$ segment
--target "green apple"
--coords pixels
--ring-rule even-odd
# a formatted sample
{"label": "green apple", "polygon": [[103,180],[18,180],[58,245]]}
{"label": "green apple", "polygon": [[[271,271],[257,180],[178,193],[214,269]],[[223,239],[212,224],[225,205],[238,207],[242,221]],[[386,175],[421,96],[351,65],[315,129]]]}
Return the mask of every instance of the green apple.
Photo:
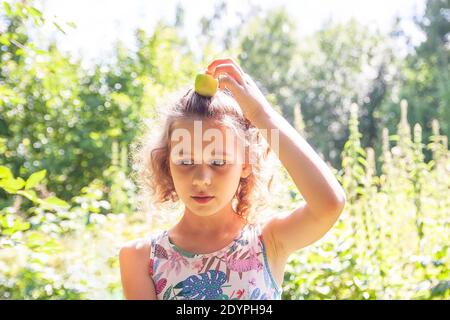
{"label": "green apple", "polygon": [[208,74],[197,74],[196,78],[195,79],[195,92],[203,96],[211,97],[215,94],[218,89],[218,80],[213,77],[212,75]]}

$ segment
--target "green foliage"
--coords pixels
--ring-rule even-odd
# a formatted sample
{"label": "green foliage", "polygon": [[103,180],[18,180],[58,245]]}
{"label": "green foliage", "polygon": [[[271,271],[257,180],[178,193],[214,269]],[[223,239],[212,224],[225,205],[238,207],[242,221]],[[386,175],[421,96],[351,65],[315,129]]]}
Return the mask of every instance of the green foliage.
{"label": "green foliage", "polygon": [[[344,24],[330,23],[300,43],[294,36],[296,25],[287,12],[280,8],[264,12],[252,6],[235,27],[226,27],[227,3],[218,2],[211,17],[203,17],[198,52],[192,52],[183,32],[184,8],[179,4],[175,26],[159,21],[152,33],[136,29],[137,48],[133,52],[117,42],[113,61],[85,70],[80,62],[60,52],[55,42],[40,50],[29,38],[29,23],[38,30],[46,23],[62,33],[76,24],[50,20],[29,1],[3,1],[1,15],[5,27],[0,38],[0,299],[122,299],[118,263],[118,247],[127,240],[148,236],[148,220],[137,213],[136,190],[129,161],[131,143],[141,135],[141,119],[155,117],[155,108],[167,94],[192,83],[196,73],[217,56],[233,55],[268,94],[268,99],[324,157],[345,189],[348,201],[344,212],[332,230],[320,241],[292,255],[286,268],[283,299],[446,299],[450,298],[449,271],[449,204],[448,100],[448,2],[429,0],[424,17],[417,20],[427,39],[404,59],[398,59],[389,38],[354,21]],[[270,209],[277,212],[295,209],[303,199],[285,169],[276,171],[278,181]],[[412,133],[409,123],[415,123]]]}
{"label": "green foliage", "polygon": [[[166,94],[188,83],[200,68],[193,60],[193,56],[184,39],[180,38],[176,30],[160,22],[150,36],[140,29],[136,34],[138,45],[136,52],[130,52],[119,43],[116,45],[117,57],[116,61],[106,65],[97,66],[92,70],[84,70],[79,62],[61,54],[53,43],[47,51],[37,50],[26,34],[25,23],[38,12],[30,9],[19,15],[13,14],[5,16],[9,31],[1,36],[4,44],[0,56],[3,64],[0,73],[0,92],[3,98],[0,102],[0,138],[5,138],[7,150],[3,163],[8,163],[16,174],[28,174],[38,167],[49,170],[48,186],[56,191],[66,200],[95,178],[100,177],[112,161],[111,154],[104,152],[105,148],[111,150],[115,140],[122,145],[129,145],[139,133],[140,122],[143,117],[154,117],[155,106]],[[129,173],[131,168],[127,167],[124,172]],[[73,174],[82,171],[83,175]],[[18,39],[13,42],[6,39]]]}
{"label": "green foliage", "polygon": [[[402,104],[402,116],[398,126],[398,135],[389,137],[387,128],[383,136],[382,171],[380,175],[376,174],[374,150],[370,148],[363,150],[360,146],[361,135],[358,130],[357,106],[353,105],[349,122],[350,137],[345,145],[342,157],[343,174],[341,178],[348,200],[344,212],[332,230],[318,242],[292,256],[286,269],[283,298],[288,299],[449,299],[450,293],[447,279],[450,271],[450,254],[448,242],[449,226],[448,213],[450,209],[449,195],[450,155],[445,137],[440,135],[437,127],[426,148],[434,151],[434,158],[428,163],[424,161],[423,149],[420,126],[416,123],[413,143],[409,126],[406,121],[407,104],[405,100]],[[391,149],[390,140],[397,141]]]}
{"label": "green foliage", "polygon": [[[449,104],[450,98],[450,52],[449,48],[450,18],[449,14],[450,4],[448,0],[428,0],[426,4],[423,16],[415,17],[416,26],[424,33],[425,40],[411,49],[411,53],[403,60],[399,69],[399,80],[394,89],[396,98],[385,102],[380,109],[382,113],[388,115],[381,121],[382,126],[388,126],[390,130],[394,128],[399,111],[396,105],[400,99],[407,99],[410,105],[409,120],[413,123],[421,123],[424,139],[428,140],[432,135],[432,119],[440,119],[443,135],[449,136],[450,112]],[[429,150],[425,150],[426,159],[432,159]]]}

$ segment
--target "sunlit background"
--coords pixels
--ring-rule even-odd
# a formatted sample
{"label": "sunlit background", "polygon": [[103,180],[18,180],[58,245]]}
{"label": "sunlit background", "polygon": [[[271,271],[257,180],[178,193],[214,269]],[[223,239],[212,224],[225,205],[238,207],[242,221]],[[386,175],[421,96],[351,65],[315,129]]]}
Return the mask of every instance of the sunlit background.
{"label": "sunlit background", "polygon": [[[112,45],[117,40],[121,40],[130,48],[134,48],[136,44],[133,35],[135,29],[140,28],[151,32],[157,22],[162,19],[173,24],[176,20],[176,10],[180,1],[169,0],[157,4],[153,1],[129,1],[125,6],[121,0],[73,1],[43,0],[35,5],[50,17],[58,17],[60,21],[73,21],[77,24],[77,29],[69,29],[65,36],[51,28],[43,28],[45,35],[36,39],[40,44],[44,44],[52,38],[56,38],[61,50],[69,51],[74,55],[80,55],[87,64],[94,59],[104,60],[104,55],[112,54]],[[295,21],[297,26],[296,34],[300,38],[309,35],[318,30],[330,19],[337,22],[345,22],[352,18],[362,23],[387,32],[392,28],[396,17],[402,18],[402,26],[414,45],[424,40],[424,36],[419,28],[413,23],[413,17],[422,14],[425,8],[425,0],[369,1],[346,0],[342,1],[325,0],[321,1],[308,0],[292,1],[235,1],[226,1],[225,10],[219,11],[223,18],[219,21],[214,21],[224,27],[236,25],[240,22],[239,16],[251,10],[252,5],[257,6],[264,10],[283,6]],[[206,16],[212,16],[216,10],[222,6],[221,2],[195,0],[184,3],[184,18],[185,28],[182,33],[184,37],[188,38],[192,48],[197,49],[199,45],[196,36],[203,30],[200,20]],[[221,28],[217,28],[218,33]]]}
{"label": "sunlit background", "polygon": [[[0,2],[0,299],[122,299],[117,250],[125,242],[171,226],[180,214],[180,203],[159,212],[141,210],[132,160],[137,143],[143,134],[142,121],[156,118],[156,110],[173,92],[192,84],[195,75],[216,57],[231,56],[253,77],[273,107],[286,118],[326,161],[344,187],[347,197],[346,208],[336,224],[325,237],[291,256],[285,271],[282,299],[448,299],[450,295],[449,267],[450,159],[448,148],[450,117],[450,4],[448,0],[342,1],[106,1],[9,0]],[[295,209],[303,200],[284,168],[277,166],[275,188],[265,214],[270,215]]]}

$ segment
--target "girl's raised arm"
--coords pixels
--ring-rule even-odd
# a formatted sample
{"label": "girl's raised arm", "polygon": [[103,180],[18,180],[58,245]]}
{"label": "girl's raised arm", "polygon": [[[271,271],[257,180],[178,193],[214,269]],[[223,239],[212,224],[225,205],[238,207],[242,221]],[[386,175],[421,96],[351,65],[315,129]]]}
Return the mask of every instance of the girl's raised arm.
{"label": "girl's raised arm", "polygon": [[[232,59],[220,59],[211,63],[208,69],[215,77],[219,77],[219,87],[229,89],[243,110],[244,115],[258,128],[263,132],[267,132],[266,138],[273,151],[277,154],[281,162],[292,178],[299,191],[307,202],[287,215],[275,217],[266,224],[265,231],[279,256],[287,256],[293,252],[320,239],[335,224],[343,209],[346,201],[345,194],[343,189],[326,164],[301,135],[279,114],[272,108],[255,83]],[[271,129],[278,133],[278,139],[272,140]]]}

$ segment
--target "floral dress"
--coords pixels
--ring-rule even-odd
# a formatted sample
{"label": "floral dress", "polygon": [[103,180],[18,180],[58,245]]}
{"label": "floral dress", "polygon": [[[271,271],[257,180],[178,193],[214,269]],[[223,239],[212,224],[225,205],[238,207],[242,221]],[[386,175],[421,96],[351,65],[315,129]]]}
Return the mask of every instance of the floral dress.
{"label": "floral dress", "polygon": [[246,224],[238,235],[230,244],[218,251],[206,254],[197,254],[186,252],[172,243],[167,231],[163,231],[151,237],[151,247],[149,263],[149,273],[153,281],[158,299],[171,300],[242,300],[246,299],[257,300],[273,300],[281,298],[281,290],[275,281],[270,270],[261,231],[261,224]]}

